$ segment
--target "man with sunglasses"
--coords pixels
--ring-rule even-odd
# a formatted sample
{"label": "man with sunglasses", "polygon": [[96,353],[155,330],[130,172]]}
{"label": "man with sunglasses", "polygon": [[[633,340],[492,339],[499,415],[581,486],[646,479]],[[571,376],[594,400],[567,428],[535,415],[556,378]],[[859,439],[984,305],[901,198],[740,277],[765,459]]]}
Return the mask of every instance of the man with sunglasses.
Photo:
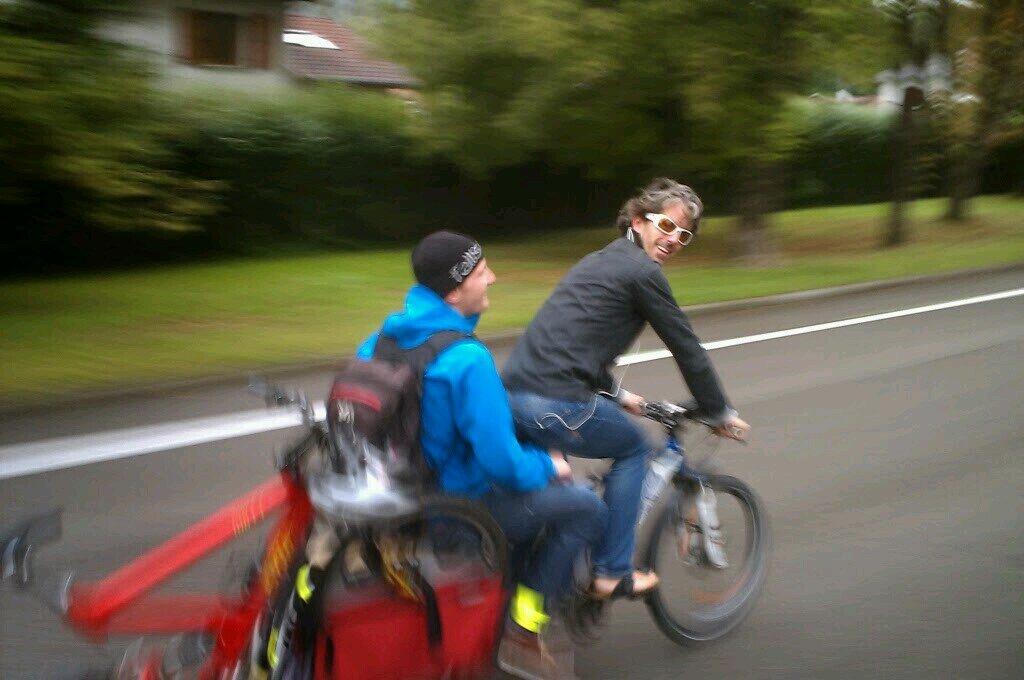
{"label": "man with sunglasses", "polygon": [[608,531],[592,552],[593,576],[591,595],[597,598],[642,596],[657,586],[657,575],[633,570],[632,559],[642,486],[652,448],[641,429],[626,414],[641,415],[644,399],[615,385],[608,369],[638,336],[648,322],[673,355],[687,385],[705,415],[722,437],[743,438],[750,428],[730,406],[712,364],[675,299],[662,266],[692,240],[698,229],[703,205],[691,188],[670,179],[658,178],[623,205],[616,222],[623,236],[579,261],[559,283],[518,342],[502,371],[519,436],[579,457],[614,459],[605,481],[604,499],[609,511]]}

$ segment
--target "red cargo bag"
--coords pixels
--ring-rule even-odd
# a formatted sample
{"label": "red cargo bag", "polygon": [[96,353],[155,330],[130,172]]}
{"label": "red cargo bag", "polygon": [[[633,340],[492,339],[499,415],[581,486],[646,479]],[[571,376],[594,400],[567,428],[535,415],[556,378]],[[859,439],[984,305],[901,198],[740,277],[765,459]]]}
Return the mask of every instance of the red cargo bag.
{"label": "red cargo bag", "polygon": [[374,590],[360,597],[332,601],[326,609],[324,619],[325,634],[318,648],[317,679],[322,680],[422,680],[444,678],[475,678],[487,675],[492,668],[495,649],[505,610],[506,596],[500,576],[452,582],[435,587],[442,632],[441,642],[434,646],[429,645],[426,609],[423,605],[398,597],[386,589]]}

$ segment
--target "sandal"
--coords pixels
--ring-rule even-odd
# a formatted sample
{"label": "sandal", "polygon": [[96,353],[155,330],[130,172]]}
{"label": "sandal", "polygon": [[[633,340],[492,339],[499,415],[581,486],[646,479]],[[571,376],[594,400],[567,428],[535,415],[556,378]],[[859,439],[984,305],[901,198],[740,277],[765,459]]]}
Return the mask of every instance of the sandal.
{"label": "sandal", "polygon": [[657,582],[651,587],[641,590],[636,590],[634,579],[634,574],[630,573],[622,578],[616,585],[614,589],[608,593],[599,593],[595,591],[592,584],[588,592],[588,596],[593,599],[601,601],[610,601],[620,599],[638,600],[647,598],[658,586]]}

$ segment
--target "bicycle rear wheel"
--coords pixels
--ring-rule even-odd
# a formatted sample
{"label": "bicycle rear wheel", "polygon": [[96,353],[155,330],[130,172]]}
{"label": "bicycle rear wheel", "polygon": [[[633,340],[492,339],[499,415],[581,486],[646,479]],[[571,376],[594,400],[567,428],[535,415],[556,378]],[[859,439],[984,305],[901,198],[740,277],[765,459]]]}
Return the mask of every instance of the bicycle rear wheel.
{"label": "bicycle rear wheel", "polygon": [[453,577],[468,570],[504,576],[508,567],[508,545],[501,527],[487,510],[479,503],[466,499],[448,496],[433,496],[425,499],[421,510],[408,527],[418,533],[419,546],[418,555],[425,568],[434,568]]}
{"label": "bicycle rear wheel", "polygon": [[[491,665],[504,609],[507,556],[508,548],[503,532],[483,506],[461,499],[439,496],[425,499],[416,515],[374,526],[363,543],[369,575],[349,582],[350,593],[340,592],[327,608],[322,671],[333,677],[483,677]],[[383,582],[391,592],[380,592]]]}
{"label": "bicycle rear wheel", "polygon": [[[417,571],[433,588],[454,582],[494,578],[505,580],[508,561],[508,545],[499,525],[482,505],[466,499],[446,496],[429,496],[423,499],[417,512],[401,518],[370,523],[353,531],[341,545],[320,597],[326,597],[329,589],[336,596],[347,589],[356,590],[385,581],[383,562],[400,556],[403,562],[415,563]],[[267,647],[271,629],[279,628],[287,617],[295,586],[285,588],[263,614],[247,653],[248,657],[234,676],[237,680],[259,677],[250,673],[252,663]],[[314,673],[312,651],[307,644],[306,650],[289,658],[280,657],[268,677],[312,677]],[[382,554],[382,546],[395,551]],[[348,550],[350,545],[356,549],[355,554]],[[407,585],[416,587],[415,579]],[[290,580],[296,579],[293,568]]]}
{"label": "bicycle rear wheel", "polygon": [[678,644],[689,645],[703,643],[720,638],[738,625],[751,611],[764,583],[767,569],[768,541],[768,525],[762,503],[750,487],[734,477],[714,475],[703,482],[714,491],[728,565],[723,568],[714,567],[704,554],[703,536],[697,529],[695,499],[700,490],[699,484],[691,481],[679,486],[657,520],[647,551],[647,563],[660,576],[660,585],[646,602],[657,625],[665,635]]}

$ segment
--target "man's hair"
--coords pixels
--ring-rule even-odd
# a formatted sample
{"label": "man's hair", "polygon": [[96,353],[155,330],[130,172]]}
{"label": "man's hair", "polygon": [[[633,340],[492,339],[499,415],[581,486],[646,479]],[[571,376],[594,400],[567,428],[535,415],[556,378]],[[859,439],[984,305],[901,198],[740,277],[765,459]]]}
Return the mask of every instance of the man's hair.
{"label": "man's hair", "polygon": [[687,211],[690,221],[689,228],[693,233],[697,232],[703,212],[703,203],[694,190],[670,178],[656,178],[641,190],[639,194],[627,200],[620,210],[615,224],[624,235],[631,226],[633,218],[639,216],[641,217],[648,213],[662,213],[666,207],[674,203],[681,203]]}

